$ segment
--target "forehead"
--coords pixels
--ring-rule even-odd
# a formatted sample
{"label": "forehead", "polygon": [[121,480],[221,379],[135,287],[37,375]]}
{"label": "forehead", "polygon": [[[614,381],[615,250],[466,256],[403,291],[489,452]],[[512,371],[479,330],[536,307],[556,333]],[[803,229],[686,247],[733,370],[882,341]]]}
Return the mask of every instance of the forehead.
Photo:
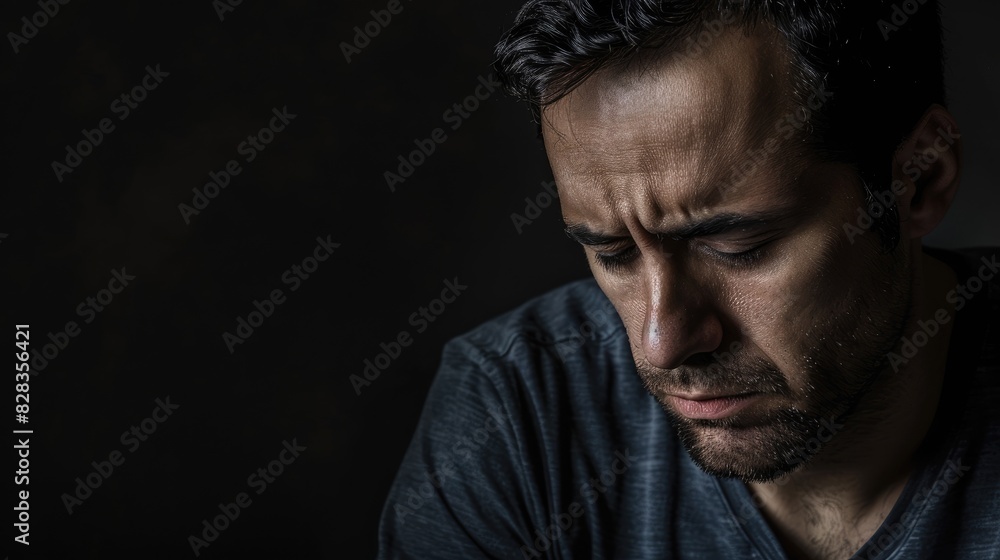
{"label": "forehead", "polygon": [[[760,155],[777,161],[799,137],[778,132],[778,123],[793,112],[792,71],[782,38],[772,27],[761,24],[750,31],[738,26],[727,27],[697,53],[650,52],[632,60],[627,66],[602,69],[561,100],[543,109],[542,135],[558,186],[568,197],[561,196],[572,212],[574,199],[619,208],[649,206],[651,201],[675,200],[689,206],[707,205],[721,193],[712,187],[724,181],[752,152],[773,138],[773,153]],[[749,181],[761,182],[764,174],[771,184],[783,183],[778,175],[794,173],[789,165],[760,165]]]}

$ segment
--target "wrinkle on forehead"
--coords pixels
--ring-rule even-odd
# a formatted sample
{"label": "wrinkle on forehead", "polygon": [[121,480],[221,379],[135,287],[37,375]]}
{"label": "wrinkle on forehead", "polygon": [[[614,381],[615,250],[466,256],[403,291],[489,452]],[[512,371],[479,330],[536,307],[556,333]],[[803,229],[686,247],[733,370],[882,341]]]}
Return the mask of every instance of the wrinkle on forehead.
{"label": "wrinkle on forehead", "polygon": [[[661,53],[654,55],[654,60],[635,65],[602,69],[558,102],[543,110],[543,136],[557,184],[584,205],[598,204],[614,213],[644,209],[641,221],[658,220],[667,212],[679,218],[707,203],[712,194],[711,184],[727,176],[745,154],[773,136],[778,119],[792,110],[791,66],[776,30],[758,25],[753,34],[747,35],[741,28],[731,27],[716,38],[706,51],[695,57],[680,58]],[[661,208],[657,202],[671,201],[669,210]]]}

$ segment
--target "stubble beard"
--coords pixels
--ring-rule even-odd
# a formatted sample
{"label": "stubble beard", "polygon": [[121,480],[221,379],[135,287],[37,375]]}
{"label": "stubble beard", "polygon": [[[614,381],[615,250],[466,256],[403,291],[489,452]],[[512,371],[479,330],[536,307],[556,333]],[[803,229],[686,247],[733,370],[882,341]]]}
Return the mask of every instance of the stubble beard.
{"label": "stubble beard", "polygon": [[[636,366],[643,384],[660,402],[692,460],[704,471],[714,476],[737,478],[747,483],[770,482],[801,467],[837,436],[835,426],[847,425],[852,418],[858,419],[859,409],[876,407],[880,396],[868,392],[886,373],[887,356],[897,345],[909,321],[913,296],[910,271],[897,255],[882,255],[874,278],[836,309],[828,310],[802,337],[803,350],[798,372],[783,372],[770,360],[747,349],[733,354],[723,365],[712,358],[713,365],[701,359],[699,364],[670,370],[661,370],[639,361]],[[690,419],[679,414],[666,401],[665,394],[670,392],[713,391],[717,389],[759,392],[779,402],[765,407],[752,406],[729,417],[717,420]],[[802,379],[799,390],[790,389],[789,380],[794,377]]]}

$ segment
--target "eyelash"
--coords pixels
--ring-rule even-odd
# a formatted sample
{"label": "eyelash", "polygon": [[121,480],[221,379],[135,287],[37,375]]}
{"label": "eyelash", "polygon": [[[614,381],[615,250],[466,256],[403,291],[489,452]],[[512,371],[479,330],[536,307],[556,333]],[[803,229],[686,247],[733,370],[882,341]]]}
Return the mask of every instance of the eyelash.
{"label": "eyelash", "polygon": [[736,253],[728,253],[719,251],[706,247],[705,250],[709,252],[714,256],[721,259],[733,268],[747,268],[755,264],[759,261],[763,253],[764,245],[759,245],[749,250]]}
{"label": "eyelash", "polygon": [[595,253],[595,257],[598,263],[606,270],[610,272],[617,272],[623,269],[633,261],[637,253],[637,247],[634,245],[626,249],[612,254]]}
{"label": "eyelash", "polygon": [[[703,250],[712,256],[721,260],[729,266],[736,268],[746,268],[755,264],[762,256],[765,243],[748,250],[736,253],[729,253],[715,250],[703,245]],[[610,272],[619,272],[631,264],[638,252],[637,247],[633,246],[612,254],[595,253],[595,257],[598,263],[606,270]]]}

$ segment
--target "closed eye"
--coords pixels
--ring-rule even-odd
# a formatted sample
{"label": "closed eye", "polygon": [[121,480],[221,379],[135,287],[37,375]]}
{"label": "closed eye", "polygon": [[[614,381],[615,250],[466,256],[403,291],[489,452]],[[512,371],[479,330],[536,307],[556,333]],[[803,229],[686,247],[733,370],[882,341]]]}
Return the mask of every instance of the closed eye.
{"label": "closed eye", "polygon": [[729,266],[736,268],[745,268],[757,264],[765,256],[767,247],[770,243],[779,237],[776,233],[765,238],[757,240],[756,244],[747,249],[736,251],[721,251],[704,242],[698,244],[701,251],[716,259],[721,261]]}
{"label": "closed eye", "polygon": [[594,256],[596,261],[606,270],[610,272],[618,272],[623,270],[636,259],[639,252],[637,246],[632,245],[624,249],[611,253],[606,253],[596,252]]}
{"label": "closed eye", "polygon": [[[758,263],[765,255],[765,249],[772,240],[769,239],[751,248],[740,251],[722,251],[714,248],[704,243],[698,243],[698,247],[702,253],[720,261],[726,265],[735,268],[748,268]],[[620,272],[624,270],[635,261],[640,252],[637,246],[632,245],[624,249],[610,253],[600,252],[595,253],[595,260],[606,270],[613,273]]]}
{"label": "closed eye", "polygon": [[737,268],[748,267],[757,263],[763,255],[764,245],[760,245],[744,251],[736,252],[729,252],[719,251],[703,245],[704,251],[728,265]]}

